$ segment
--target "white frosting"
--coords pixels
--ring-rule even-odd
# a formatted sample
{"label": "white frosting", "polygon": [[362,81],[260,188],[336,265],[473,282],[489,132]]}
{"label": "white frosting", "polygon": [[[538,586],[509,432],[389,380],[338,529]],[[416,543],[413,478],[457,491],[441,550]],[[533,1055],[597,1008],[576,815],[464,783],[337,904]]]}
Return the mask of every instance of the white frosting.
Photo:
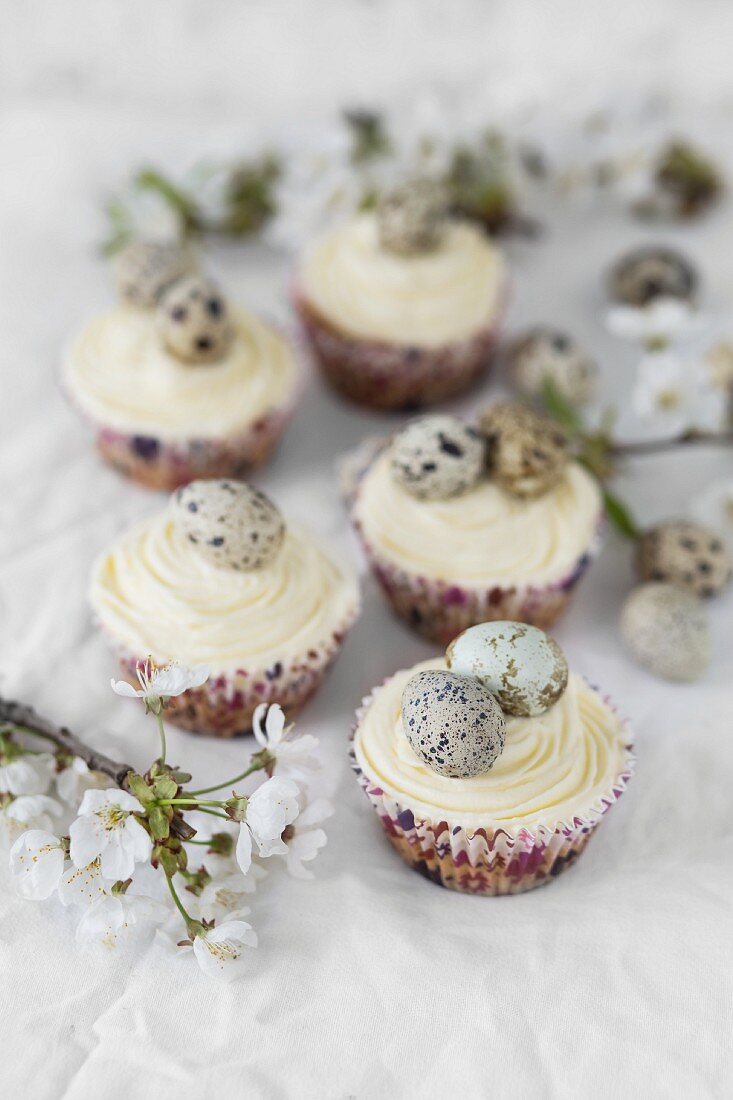
{"label": "white frosting", "polygon": [[401,725],[401,698],[404,687],[413,674],[427,668],[445,668],[445,662],[438,658],[397,673],[376,691],[354,737],[357,759],[367,776],[404,807],[433,822],[443,820],[472,829],[489,826],[516,829],[523,826],[552,828],[575,817],[592,818],[598,814],[621,773],[629,767],[631,759],[624,727],[617,715],[583,679],[571,673],[567,689],[556,704],[540,716],[529,718],[507,717],[505,749],[489,772],[466,780],[440,776],[420,760],[409,745]]}
{"label": "white frosting", "polygon": [[93,421],[119,430],[171,440],[210,439],[240,432],[271,410],[290,403],[297,385],[298,369],[292,349],[278,333],[241,308],[231,309],[236,334],[224,359],[210,364],[184,364],[165,349],[157,329],[155,312],[121,306],[92,319],[76,340],[65,365],[65,381],[75,401]]}
{"label": "white frosting", "polygon": [[397,256],[379,246],[375,215],[365,215],[323,237],[307,252],[301,266],[299,284],[305,299],[326,321],[350,335],[404,345],[434,347],[465,339],[494,323],[502,303],[505,279],[503,257],[478,228],[461,222],[449,223],[442,244],[434,251],[413,256]]}
{"label": "white frosting", "polygon": [[391,477],[387,450],[378,457],[360,485],[353,512],[366,540],[381,556],[406,571],[455,584],[493,586],[550,584],[567,576],[593,542],[603,502],[596,481],[576,463],[571,463],[558,485],[542,497],[527,501],[512,497],[486,477],[465,494],[442,501],[421,501],[412,496]]}
{"label": "white frosting", "polygon": [[91,602],[98,619],[117,644],[142,659],[149,654],[159,663],[174,659],[188,665],[209,664],[213,671],[231,669],[266,670],[277,662],[300,657],[319,645],[330,643],[333,632],[344,628],[359,606],[359,588],[354,576],[340,568],[305,532],[290,526],[279,554],[271,565],[253,572],[238,572],[213,565],[180,533],[167,511],[127,531],[95,564],[91,584]]}

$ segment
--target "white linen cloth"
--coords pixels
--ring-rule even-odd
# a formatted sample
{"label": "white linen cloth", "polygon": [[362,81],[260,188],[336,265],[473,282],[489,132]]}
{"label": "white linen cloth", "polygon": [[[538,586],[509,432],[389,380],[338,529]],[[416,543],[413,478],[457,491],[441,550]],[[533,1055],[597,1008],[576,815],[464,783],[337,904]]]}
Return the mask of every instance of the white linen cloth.
{"label": "white linen cloth", "polygon": [[[13,894],[3,857],[0,875],[0,1032],[3,1094],[33,1100],[230,1095],[257,1098],[443,1098],[720,1097],[730,1094],[733,1071],[733,817],[730,792],[733,773],[733,593],[710,605],[716,651],[709,673],[693,686],[668,685],[637,668],[621,648],[617,610],[632,581],[629,547],[612,537],[556,631],[573,667],[604,688],[633,723],[638,773],[576,867],[546,888],[517,898],[479,899],[446,892],[411,872],[392,851],[346,763],[351,717],[361,698],[385,676],[434,652],[390,617],[372,580],[365,577],[365,610],[325,688],[299,720],[300,730],[320,736],[325,790],[338,806],[312,884],[273,873],[253,898],[251,920],[261,937],[246,979],[224,988],[201,974],[192,957],[171,957],[158,942],[140,953],[76,947],[70,915],[55,905],[22,901]],[[0,415],[0,692],[24,699],[106,751],[145,767],[157,751],[154,730],[137,705],[110,693],[113,659],[91,623],[85,590],[91,559],[124,526],[162,507],[165,499],[128,483],[96,460],[87,432],[59,393],[56,377],[63,346],[80,322],[112,298],[107,273],[92,250],[99,237],[98,202],[131,167],[147,159],[182,164],[208,150],[213,132],[224,147],[237,149],[237,100],[213,97],[188,111],[154,95],[151,65],[137,59],[150,80],[125,100],[96,98],[94,81],[66,84],[60,69],[46,69],[53,97],[29,79],[5,105],[0,144],[0,329],[3,351]],[[635,353],[603,332],[601,272],[613,255],[653,235],[621,213],[564,206],[550,211],[544,240],[510,245],[513,280],[510,327],[548,319],[567,326],[599,353],[605,399],[626,401]],[[340,404],[315,377],[274,462],[257,480],[290,515],[329,540],[337,553],[359,560],[337,497],[333,460],[366,434],[389,430],[396,422]],[[711,479],[733,474],[731,452],[699,450],[630,464],[617,486],[645,522],[680,514]],[[284,321],[287,262],[261,247],[242,244],[212,252],[209,263],[233,296]],[[689,250],[707,275],[706,302],[730,309],[729,205],[694,227],[654,233]],[[168,754],[204,783],[235,773],[250,743],[201,739],[170,728]],[[148,5],[118,27],[125,50],[144,45]],[[186,72],[175,78],[167,68],[166,91],[179,88],[186,109],[195,103]],[[180,29],[191,58],[194,36],[169,6],[160,26]],[[491,382],[455,409],[468,411],[500,390]],[[206,40],[226,43],[233,28],[223,19]],[[216,57],[201,64],[211,89]],[[36,63],[58,54],[39,43]]]}

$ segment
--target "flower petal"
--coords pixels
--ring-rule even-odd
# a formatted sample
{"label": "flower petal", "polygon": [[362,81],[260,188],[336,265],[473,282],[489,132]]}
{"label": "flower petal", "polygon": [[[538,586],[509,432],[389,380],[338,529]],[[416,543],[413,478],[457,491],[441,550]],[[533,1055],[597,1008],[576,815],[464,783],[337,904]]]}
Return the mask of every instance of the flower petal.
{"label": "flower petal", "polygon": [[285,724],[285,715],[280,704],[272,704],[268,710],[266,720],[266,726],[268,741],[271,748],[278,746],[281,741]]}
{"label": "flower petal", "polygon": [[236,847],[236,859],[238,864],[244,875],[247,875],[251,865],[252,859],[252,837],[246,822],[242,822]]}
{"label": "flower petal", "polygon": [[268,709],[268,704],[264,703],[260,703],[255,709],[252,721],[254,737],[262,747],[267,747],[268,740],[265,732],[262,727],[262,721],[266,714]]}
{"label": "flower petal", "polygon": [[10,868],[16,890],[22,897],[33,900],[44,900],[51,896],[58,885],[63,872],[65,857],[62,843],[56,835],[40,830],[29,830],[21,835],[13,844],[10,854]]}
{"label": "flower petal", "polygon": [[125,680],[115,681],[113,678],[110,682],[113,691],[120,696],[132,698],[141,698],[144,694],[142,690],[137,690]]}

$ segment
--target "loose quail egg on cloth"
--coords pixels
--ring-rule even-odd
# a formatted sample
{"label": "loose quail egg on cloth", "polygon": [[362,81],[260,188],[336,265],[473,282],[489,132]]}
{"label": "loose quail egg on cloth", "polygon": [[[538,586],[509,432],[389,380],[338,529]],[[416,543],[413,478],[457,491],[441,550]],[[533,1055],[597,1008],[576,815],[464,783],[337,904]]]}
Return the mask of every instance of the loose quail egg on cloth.
{"label": "loose quail egg on cloth", "polygon": [[562,651],[555,641],[542,630],[527,624],[511,621],[498,621],[484,623],[471,627],[458,636],[447,648],[446,661],[451,671],[465,677],[473,677],[492,693],[505,713],[522,716],[535,716],[544,712],[558,700],[565,690],[568,679],[568,664]]}
{"label": "loose quail egg on cloth", "polygon": [[672,681],[690,682],[699,678],[708,666],[711,655],[711,639],[706,611],[701,602],[686,589],[667,583],[651,582],[639,586],[632,591],[623,605],[620,621],[621,632],[628,647],[640,664],[656,675]]}

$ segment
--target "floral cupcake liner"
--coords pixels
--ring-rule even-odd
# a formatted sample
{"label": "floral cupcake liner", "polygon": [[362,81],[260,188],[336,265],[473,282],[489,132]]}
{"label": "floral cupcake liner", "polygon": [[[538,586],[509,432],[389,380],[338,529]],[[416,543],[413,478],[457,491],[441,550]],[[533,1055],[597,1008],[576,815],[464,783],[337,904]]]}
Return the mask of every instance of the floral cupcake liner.
{"label": "floral cupcake liner", "polygon": [[627,755],[624,767],[607,793],[587,815],[574,817],[571,822],[560,822],[554,827],[522,827],[514,831],[489,825],[472,831],[444,820],[432,821],[415,814],[407,802],[399,802],[384,791],[378,782],[366,772],[357,757],[355,746],[356,733],[372,702],[373,694],[365,698],[357,714],[351,742],[350,762],[360,784],[376,812],[392,846],[413,869],[440,886],[460,892],[490,896],[518,894],[547,884],[574,864],[607,812],[623,793],[633,772],[634,761],[631,742],[626,745]]}
{"label": "floral cupcake liner", "polygon": [[393,611],[421,636],[444,647],[466,628],[487,621],[521,621],[545,629],[553,625],[566,608],[575,587],[602,547],[605,524],[603,514],[598,517],[593,541],[565,576],[551,584],[540,586],[480,586],[462,585],[423,576],[401,568],[385,557],[369,542],[353,511],[362,480],[389,442],[389,437],[368,437],[344,456],[339,466],[340,486],[344,502],[372,572],[380,585]]}
{"label": "floral cupcake liner", "polygon": [[105,461],[125,476],[148,488],[171,491],[198,478],[245,477],[267,460],[280,440],[293,413],[293,407],[271,410],[242,431],[219,439],[198,439],[171,441],[152,436],[121,432],[109,427],[95,424],[95,447]]}
{"label": "floral cupcake liner", "polygon": [[[227,738],[251,732],[253,712],[260,703],[277,703],[282,707],[288,719],[293,719],[317,691],[340,652],[345,638],[358,617],[360,609],[358,605],[339,628],[333,631],[328,639],[294,659],[276,662],[264,671],[244,668],[213,674],[201,687],[188,690],[181,695],[170,699],[165,711],[166,721],[192,732],[222,738]],[[116,647],[123,677],[133,683],[137,683],[136,670],[138,662],[145,659],[144,655],[133,655]]]}
{"label": "floral cupcake liner", "polygon": [[444,647],[468,627],[489,621],[520,621],[545,629],[551,627],[565,610],[575,587],[598,552],[601,544],[600,530],[593,544],[579,559],[567,575],[557,582],[542,586],[501,586],[479,587],[455,584],[411,573],[396,566],[378,553],[367,541],[357,526],[360,539],[372,571],[382,589],[393,612],[421,636]]}
{"label": "floral cupcake liner", "polygon": [[434,348],[402,345],[353,337],[339,331],[323,319],[296,290],[293,299],[305,339],[320,369],[333,388],[357,404],[380,410],[415,410],[444,401],[465,391],[489,368],[498,339],[502,309],[495,322],[466,339]]}

